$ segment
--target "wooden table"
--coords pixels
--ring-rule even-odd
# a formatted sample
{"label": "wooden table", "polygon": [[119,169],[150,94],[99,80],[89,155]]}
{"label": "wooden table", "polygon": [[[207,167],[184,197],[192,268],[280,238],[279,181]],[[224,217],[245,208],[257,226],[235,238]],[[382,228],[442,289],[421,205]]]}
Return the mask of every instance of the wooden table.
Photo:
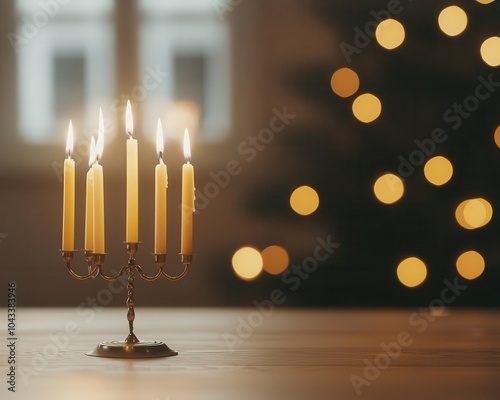
{"label": "wooden table", "polygon": [[[160,339],[179,352],[177,357],[129,360],[89,357],[84,354],[100,341],[124,339],[128,330],[124,308],[55,309],[21,309],[17,310],[16,335],[16,396],[8,392],[6,380],[8,352],[2,351],[2,398],[68,400],[132,399],[137,400],[225,399],[481,399],[500,399],[500,311],[452,309],[428,314],[411,309],[395,310],[335,310],[277,309],[264,313],[255,309],[200,309],[136,308],[136,333],[139,339]],[[1,321],[7,320],[4,308]]]}

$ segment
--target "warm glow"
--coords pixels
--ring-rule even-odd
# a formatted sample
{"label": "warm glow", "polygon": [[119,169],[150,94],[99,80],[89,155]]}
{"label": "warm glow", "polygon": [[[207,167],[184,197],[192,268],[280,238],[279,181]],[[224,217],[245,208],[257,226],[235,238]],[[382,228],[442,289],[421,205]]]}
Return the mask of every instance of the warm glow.
{"label": "warm glow", "polygon": [[127,109],[125,112],[125,131],[131,138],[134,133],[134,119],[132,115],[132,107],[130,104],[130,100],[127,100]]}
{"label": "warm glow", "polygon": [[72,124],[72,123],[71,119],[69,123],[67,138],[66,151],[68,158],[71,158],[72,153],[73,155],[74,140],[74,136]]}
{"label": "warm glow", "polygon": [[319,197],[316,191],[312,188],[308,186],[302,186],[295,189],[291,195],[290,200],[290,204],[293,210],[297,213],[301,215],[309,215],[314,212],[318,208],[319,204]]}
{"label": "warm glow", "polygon": [[162,119],[158,118],[157,128],[156,137],[156,146],[158,157],[161,158],[163,157],[164,149],[163,132],[161,120]]}
{"label": "warm glow", "polygon": [[394,19],[387,19],[381,22],[380,22],[376,29],[375,34],[377,42],[383,47],[389,50],[395,49],[402,44],[405,38],[405,31],[403,25],[398,21]]}
{"label": "warm glow", "polygon": [[438,18],[438,23],[440,28],[446,35],[451,36],[456,36],[463,32],[466,28],[468,21],[467,15],[463,9],[457,6],[453,5],[442,10]]}
{"label": "warm glow", "polygon": [[391,204],[399,200],[403,196],[404,192],[404,184],[401,178],[393,174],[389,173],[381,176],[377,179],[375,183],[373,188],[376,198],[381,202],[387,204]]}
{"label": "warm glow", "polygon": [[494,139],[497,146],[500,147],[500,126],[498,126],[495,131],[494,135]]}
{"label": "warm glow", "polygon": [[457,221],[464,229],[474,229],[482,227],[489,223],[493,214],[493,210],[491,204],[486,200],[482,198],[477,198],[475,199],[468,199],[459,204],[456,210],[455,215]]}
{"label": "warm glow", "polygon": [[283,272],[288,268],[289,262],[289,257],[287,251],[282,247],[276,245],[272,245],[264,249],[261,253],[262,258],[263,262],[263,269],[267,272],[273,275],[277,275]]}
{"label": "warm glow", "polygon": [[443,185],[448,182],[451,178],[453,174],[453,167],[451,163],[447,158],[441,156],[437,156],[428,160],[424,167],[424,174],[427,180],[431,183],[437,186]]}
{"label": "warm glow", "polygon": [[256,249],[252,247],[242,247],[235,252],[232,258],[232,264],[234,272],[241,278],[245,280],[251,280],[257,277],[261,273],[263,265],[263,261],[260,252]]}
{"label": "warm glow", "polygon": [[474,279],[480,276],[483,272],[485,268],[485,263],[484,259],[478,252],[474,251],[467,251],[460,255],[456,261],[456,265],[458,273],[463,277],[470,280]]}
{"label": "warm glow", "polygon": [[191,135],[195,135],[199,128],[200,118],[200,111],[197,103],[190,101],[182,101],[178,100],[176,101],[167,103],[161,108],[166,111],[162,115],[163,124],[167,142],[170,141],[182,141],[183,137],[182,137],[184,129],[187,128]]}
{"label": "warm glow", "polygon": [[483,4],[489,4],[493,2],[494,1],[496,0],[476,0],[478,3]]}
{"label": "warm glow", "polygon": [[480,49],[481,56],[484,61],[489,65],[495,67],[500,65],[500,37],[490,37],[483,42]]}
{"label": "warm glow", "polygon": [[98,134],[95,148],[96,156],[96,160],[98,161],[102,158],[104,145],[104,123],[102,110],[100,107],[99,114],[99,119]]}
{"label": "warm glow", "polygon": [[345,98],[350,96],[357,92],[359,88],[360,83],[358,75],[352,69],[348,68],[340,68],[332,75],[330,83],[333,91],[335,93],[339,96]]}
{"label": "warm glow", "polygon": [[184,155],[186,162],[190,162],[191,160],[191,148],[190,144],[189,133],[187,128],[185,128],[184,135],[183,145]]}
{"label": "warm glow", "polygon": [[89,155],[89,168],[95,163],[96,159],[96,145],[95,140],[93,135],[91,138],[90,152]]}
{"label": "warm glow", "polygon": [[400,282],[404,285],[408,287],[414,287],[420,285],[425,279],[427,275],[427,270],[426,266],[423,261],[415,257],[409,257],[400,263],[397,268],[397,275]]}
{"label": "warm glow", "polygon": [[354,101],[352,106],[352,110],[355,117],[360,121],[365,123],[369,123],[373,121],[379,117],[381,113],[382,107],[380,100],[374,95],[369,93],[365,93],[357,97]]}

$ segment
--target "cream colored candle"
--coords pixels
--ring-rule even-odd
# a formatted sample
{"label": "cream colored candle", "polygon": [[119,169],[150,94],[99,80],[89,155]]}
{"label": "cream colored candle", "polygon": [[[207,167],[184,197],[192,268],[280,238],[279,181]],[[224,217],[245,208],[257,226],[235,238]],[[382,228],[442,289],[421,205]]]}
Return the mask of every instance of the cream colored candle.
{"label": "cream colored candle", "polygon": [[71,121],[70,120],[68,131],[66,151],[68,157],[64,162],[63,200],[63,221],[62,244],[62,251],[74,251],[74,231],[75,209],[75,161],[71,158],[71,154],[73,151],[73,130]]}
{"label": "cream colored candle", "polygon": [[103,171],[103,167],[99,165],[99,161],[102,157],[104,144],[104,128],[103,123],[102,110],[100,110],[98,136],[96,146],[96,162],[93,164],[92,169],[94,188],[93,210],[94,216],[94,222],[93,226],[94,230],[93,241],[93,251],[97,254],[105,254],[105,229],[104,206],[104,194]]}
{"label": "cream colored candle", "polygon": [[194,192],[194,169],[190,162],[191,160],[191,154],[188,130],[186,129],[184,135],[184,153],[186,161],[182,168],[182,212],[181,239],[181,254],[193,254],[193,223],[194,203],[195,199]]}
{"label": "cream colored candle", "polygon": [[126,130],[129,137],[126,144],[126,169],[127,173],[126,188],[126,242],[131,243],[138,243],[138,147],[137,140],[133,138],[133,122],[130,101],[128,101],[126,111]]}
{"label": "cream colored candle", "polygon": [[95,161],[96,156],[95,151],[95,141],[92,135],[91,142],[91,147],[89,159],[89,170],[86,176],[86,197],[85,220],[85,238],[84,249],[88,251],[93,251],[94,218],[93,207],[94,191],[93,172],[92,165]]}
{"label": "cream colored candle", "polygon": [[94,196],[93,202],[94,220],[93,251],[97,254],[105,254],[105,235],[104,212],[104,195],[103,172],[102,166],[97,161],[92,167],[92,171],[94,183]]}
{"label": "cream colored candle", "polygon": [[161,121],[162,120],[158,119],[156,140],[157,144],[157,151],[159,159],[159,163],[155,168],[155,237],[154,254],[167,254],[167,191],[168,183],[167,168],[162,159],[164,150],[163,141],[163,135]]}

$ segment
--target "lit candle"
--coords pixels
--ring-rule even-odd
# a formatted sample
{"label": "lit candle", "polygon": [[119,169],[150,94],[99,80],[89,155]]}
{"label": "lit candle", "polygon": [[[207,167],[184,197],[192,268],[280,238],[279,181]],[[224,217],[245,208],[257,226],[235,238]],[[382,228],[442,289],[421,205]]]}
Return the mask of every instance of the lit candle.
{"label": "lit candle", "polygon": [[89,160],[89,170],[86,176],[86,199],[85,222],[85,242],[84,249],[88,251],[93,251],[94,217],[93,209],[94,193],[93,171],[92,166],[96,160],[96,156],[95,141],[93,135],[91,139],[91,144]]}
{"label": "lit candle", "polygon": [[154,254],[167,254],[167,189],[168,185],[167,168],[163,161],[163,153],[164,149],[163,134],[161,120],[158,119],[156,139],[157,151],[159,159],[159,163],[155,168],[155,239]]}
{"label": "lit candle", "polygon": [[126,190],[126,242],[131,243],[138,243],[138,147],[137,140],[133,138],[133,121],[130,102],[128,100],[126,110],[126,131],[129,136],[126,146],[127,177]]}
{"label": "lit candle", "polygon": [[72,123],[70,120],[68,130],[66,150],[67,158],[64,162],[63,200],[63,221],[62,244],[62,251],[74,251],[74,230],[75,208],[75,161],[71,158],[71,154],[73,151],[73,132]]}
{"label": "lit candle", "polygon": [[184,134],[184,154],[186,162],[182,168],[182,214],[181,237],[181,254],[193,254],[193,247],[192,243],[193,237],[193,223],[194,203],[195,198],[194,193],[194,169],[191,163],[191,154],[188,129],[186,127]]}
{"label": "lit candle", "polygon": [[94,186],[94,198],[93,204],[94,220],[93,251],[97,254],[105,254],[105,238],[104,203],[103,167],[99,165],[99,161],[102,157],[104,144],[104,128],[102,110],[100,110],[98,136],[95,148],[96,156],[96,160],[92,167],[93,180]]}

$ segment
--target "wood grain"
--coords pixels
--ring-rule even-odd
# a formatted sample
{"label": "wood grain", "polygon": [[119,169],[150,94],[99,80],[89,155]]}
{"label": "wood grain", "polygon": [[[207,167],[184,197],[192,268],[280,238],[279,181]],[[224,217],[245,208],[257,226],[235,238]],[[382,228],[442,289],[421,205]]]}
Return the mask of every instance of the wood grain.
{"label": "wood grain", "polygon": [[[23,399],[123,399],[156,400],[199,399],[469,399],[498,399],[500,391],[500,312],[491,310],[455,309],[427,316],[425,330],[422,315],[413,309],[387,310],[335,310],[279,309],[266,316],[253,309],[199,309],[137,308],[136,333],[139,338],[161,340],[180,353],[177,357],[141,360],[110,359],[89,357],[84,354],[102,340],[123,340],[127,332],[126,310],[121,308],[71,309],[22,308],[18,310],[17,376],[17,394],[9,397]],[[363,375],[366,364],[388,361],[390,365],[372,369],[379,375],[375,378]],[[354,374],[370,383],[361,387],[359,396],[350,380]],[[401,335],[406,338],[406,345],[400,345],[400,352],[394,344]],[[254,326],[238,335],[243,321]],[[2,372],[7,371],[6,354],[2,353]],[[0,398],[8,398],[7,386],[4,382]],[[229,337],[235,339],[234,346],[228,346]],[[388,353],[383,350],[393,343]],[[4,309],[1,317],[6,321]]]}

